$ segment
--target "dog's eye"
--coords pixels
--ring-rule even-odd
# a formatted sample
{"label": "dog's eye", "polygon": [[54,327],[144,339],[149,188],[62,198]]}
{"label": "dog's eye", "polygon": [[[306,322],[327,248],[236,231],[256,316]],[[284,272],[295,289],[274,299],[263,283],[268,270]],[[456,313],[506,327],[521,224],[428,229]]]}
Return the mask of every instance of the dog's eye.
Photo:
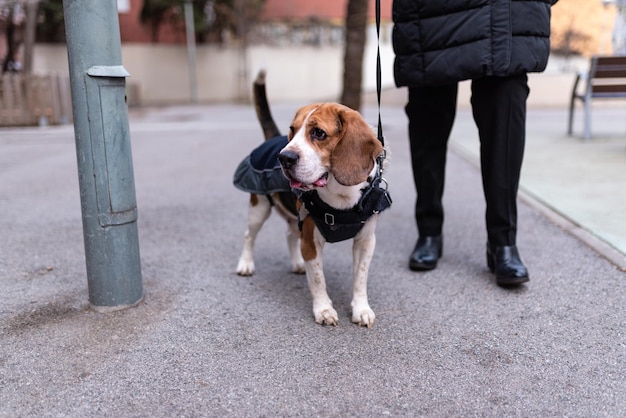
{"label": "dog's eye", "polygon": [[289,128],[289,130],[288,139],[291,140],[295,134],[295,129],[293,125],[292,124]]}
{"label": "dog's eye", "polygon": [[312,139],[319,140],[323,140],[327,138],[327,135],[325,131],[319,128],[312,128],[310,134]]}

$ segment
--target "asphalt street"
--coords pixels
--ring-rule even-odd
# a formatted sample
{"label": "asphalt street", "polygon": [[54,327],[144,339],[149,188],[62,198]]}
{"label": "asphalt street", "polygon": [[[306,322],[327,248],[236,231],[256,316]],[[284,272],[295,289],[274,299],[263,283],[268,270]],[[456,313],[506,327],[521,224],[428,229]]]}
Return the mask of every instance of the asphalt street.
{"label": "asphalt street", "polygon": [[[234,273],[245,228],[248,196],[232,186],[232,174],[239,161],[263,139],[251,106],[217,105],[132,110],[130,126],[139,216],[139,235],[145,298],[136,308],[105,314],[89,309],[74,136],[71,126],[0,130],[0,417],[98,417],[425,416],[624,416],[626,409],[626,274],[615,261],[572,232],[571,219],[531,193],[520,200],[518,245],[532,280],[517,290],[499,289],[485,263],[484,205],[479,171],[464,138],[454,138],[449,155],[445,199],[444,254],[436,271],[420,274],[408,270],[408,256],[418,235],[413,220],[414,191],[411,179],[405,116],[400,106],[383,106],[383,123],[391,157],[386,174],[394,204],[378,223],[377,247],[370,270],[369,297],[377,321],[371,330],[350,323],[351,251],[349,242],[327,245],[324,259],[329,291],[341,319],[337,328],[314,324],[305,276],[290,274],[284,225],[277,215],[271,217],[258,238],[255,276],[241,278]],[[534,110],[528,123],[531,135],[563,138],[547,121],[564,128],[564,112]],[[277,104],[272,108],[280,127],[286,129],[297,104]],[[580,186],[548,175],[539,184],[559,181],[560,189]],[[471,125],[471,113],[461,110],[456,129]],[[376,123],[376,109],[370,105],[363,112],[370,123]],[[529,138],[529,162],[542,152]],[[626,145],[622,136],[608,140],[626,154]],[[602,241],[618,260],[623,254],[608,240]],[[608,208],[606,218],[624,216]],[[558,159],[543,159],[552,168]],[[576,228],[594,234],[580,223]]]}

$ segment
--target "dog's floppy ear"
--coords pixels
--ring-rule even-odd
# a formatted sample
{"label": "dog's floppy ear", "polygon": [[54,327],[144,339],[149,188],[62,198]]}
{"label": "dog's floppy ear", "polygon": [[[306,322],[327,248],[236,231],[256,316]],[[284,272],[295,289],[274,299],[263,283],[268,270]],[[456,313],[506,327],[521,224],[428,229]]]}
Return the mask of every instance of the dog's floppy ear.
{"label": "dog's floppy ear", "polygon": [[331,172],[339,183],[346,186],[351,186],[366,181],[374,166],[375,159],[382,153],[383,149],[382,145],[359,113],[345,106],[338,106],[336,110],[341,129],[342,136],[330,156]]}

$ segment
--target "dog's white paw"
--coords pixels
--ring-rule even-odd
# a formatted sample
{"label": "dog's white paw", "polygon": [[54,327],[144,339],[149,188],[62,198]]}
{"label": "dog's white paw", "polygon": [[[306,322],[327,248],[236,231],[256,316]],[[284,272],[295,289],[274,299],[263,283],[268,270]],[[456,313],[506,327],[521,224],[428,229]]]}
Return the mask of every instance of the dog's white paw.
{"label": "dog's white paw", "polygon": [[339,322],[338,315],[336,311],[331,305],[322,309],[314,310],[315,322],[322,325],[328,325],[337,326]]}
{"label": "dog's white paw", "polygon": [[245,276],[250,276],[254,274],[255,270],[255,268],[254,261],[242,257],[239,260],[236,271],[238,275]]}
{"label": "dog's white paw", "polygon": [[293,263],[292,264],[292,273],[299,274],[304,274],[305,272],[305,266],[303,261],[299,261],[301,262]]}
{"label": "dog's white paw", "polygon": [[375,320],[375,314],[369,306],[363,307],[357,307],[353,308],[352,317],[352,322],[361,326],[364,326],[370,329],[373,325]]}

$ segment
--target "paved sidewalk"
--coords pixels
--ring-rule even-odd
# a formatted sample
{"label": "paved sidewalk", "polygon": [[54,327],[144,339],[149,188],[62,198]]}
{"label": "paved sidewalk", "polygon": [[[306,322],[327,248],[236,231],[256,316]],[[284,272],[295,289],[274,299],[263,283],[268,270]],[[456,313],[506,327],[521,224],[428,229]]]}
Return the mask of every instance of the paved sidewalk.
{"label": "paved sidewalk", "polygon": [[[511,292],[497,287],[484,262],[484,208],[479,171],[474,163],[476,138],[469,111],[461,109],[452,139],[445,199],[446,213],[444,256],[436,270],[421,275],[407,270],[407,259],[416,238],[413,216],[414,193],[410,173],[405,119],[400,105],[391,103],[382,108],[385,133],[391,152],[391,164],[386,174],[395,204],[379,223],[376,253],[371,267],[369,293],[378,320],[370,331],[349,323],[351,253],[349,243],[329,244],[324,257],[329,289],[342,323],[337,327],[322,327],[313,322],[306,278],[289,273],[283,223],[274,215],[259,236],[255,277],[238,277],[234,272],[244,233],[247,196],[231,185],[234,167],[262,138],[251,107],[230,105],[133,110],[131,125],[145,299],[137,308],[108,314],[94,312],[88,307],[73,131],[70,127],[0,130],[0,138],[0,330],[0,417],[256,416],[621,416],[626,408],[626,302],[626,274],[618,268],[622,246],[609,232],[622,226],[626,149],[624,126],[615,122],[614,109],[598,110],[598,138],[588,142],[564,137],[564,111],[532,109],[529,115],[529,137],[523,183],[525,196],[519,206],[519,248],[532,276],[529,284]],[[272,108],[280,127],[286,127],[297,104],[277,104]],[[600,253],[577,236],[598,237]],[[375,122],[376,109],[369,105],[363,114]]]}

